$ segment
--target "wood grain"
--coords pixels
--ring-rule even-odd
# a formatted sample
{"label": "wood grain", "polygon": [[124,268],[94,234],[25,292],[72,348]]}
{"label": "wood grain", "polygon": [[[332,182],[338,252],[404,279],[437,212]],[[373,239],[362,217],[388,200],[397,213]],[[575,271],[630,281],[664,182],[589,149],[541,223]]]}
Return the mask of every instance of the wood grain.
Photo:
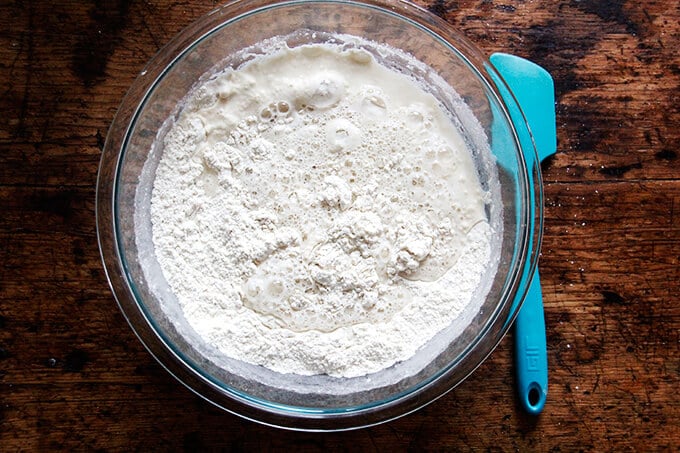
{"label": "wood grain", "polygon": [[505,51],[533,59],[554,74],[557,94],[558,154],[544,165],[545,230],[541,268],[544,291],[550,366],[550,389],[545,412],[537,419],[524,414],[515,400],[510,339],[506,338],[494,353],[468,380],[438,401],[407,417],[373,428],[338,434],[291,433],[264,427],[222,412],[186,390],[164,371],[143,348],[123,319],[109,290],[97,249],[94,206],[97,167],[107,129],[128,87],[152,55],[178,31],[215,6],[211,1],[114,0],[45,2],[26,0],[0,3],[0,333],[0,446],[3,451],[34,450],[363,450],[678,451],[680,447],[680,171],[680,9],[676,1],[520,0],[418,0],[464,33],[486,52]]}

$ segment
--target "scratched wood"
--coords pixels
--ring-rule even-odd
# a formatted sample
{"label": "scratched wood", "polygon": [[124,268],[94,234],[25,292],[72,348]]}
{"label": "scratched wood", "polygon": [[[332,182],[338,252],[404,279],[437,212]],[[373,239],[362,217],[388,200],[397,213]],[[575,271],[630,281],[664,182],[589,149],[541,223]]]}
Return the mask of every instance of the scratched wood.
{"label": "scratched wood", "polygon": [[369,451],[433,449],[567,451],[678,450],[680,446],[680,162],[680,9],[673,0],[418,1],[474,40],[485,52],[504,51],[533,59],[555,75],[557,96],[558,154],[543,165],[545,190],[545,230],[541,268],[545,299],[551,387],[545,411],[538,419],[522,414],[513,391],[512,339],[508,337],[470,379],[428,407],[389,424],[344,434],[299,434],[266,428],[219,411],[178,384],[144,350],[118,311],[99,261],[95,232],[94,201],[97,166],[108,127],[125,92],[147,60],[178,31],[215,6],[209,1],[114,0],[46,2],[26,0],[0,3],[0,323],[0,444],[2,450],[218,450],[289,449],[311,451],[362,449]]}

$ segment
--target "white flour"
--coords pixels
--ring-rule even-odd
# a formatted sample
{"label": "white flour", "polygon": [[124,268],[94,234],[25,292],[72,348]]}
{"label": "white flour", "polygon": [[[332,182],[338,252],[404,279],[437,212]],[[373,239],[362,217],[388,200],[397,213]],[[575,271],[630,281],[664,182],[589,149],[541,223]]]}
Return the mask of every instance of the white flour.
{"label": "white flour", "polygon": [[155,252],[164,275],[178,299],[187,321],[203,339],[231,357],[284,373],[349,377],[375,372],[409,358],[438,332],[447,327],[470,302],[490,259],[490,228],[483,213],[487,195],[481,190],[467,146],[435,99],[410,79],[378,64],[369,53],[324,44],[290,49],[283,46],[253,60],[238,70],[221,72],[195,90],[167,135],[154,183],[151,208]]}

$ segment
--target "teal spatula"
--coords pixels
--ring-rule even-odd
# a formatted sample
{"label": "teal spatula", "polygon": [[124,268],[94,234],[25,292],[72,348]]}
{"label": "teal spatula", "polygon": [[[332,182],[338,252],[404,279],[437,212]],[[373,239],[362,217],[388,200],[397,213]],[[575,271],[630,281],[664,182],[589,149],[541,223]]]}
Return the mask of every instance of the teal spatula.
{"label": "teal spatula", "polygon": [[[539,414],[544,407],[547,395],[548,384],[547,351],[544,314],[539,274],[537,267],[528,291],[515,321],[515,362],[518,391],[522,405],[529,414]],[[554,84],[550,74],[538,65],[516,56],[499,53],[490,56],[490,61],[503,78],[520,106],[533,137],[540,161],[556,153],[556,134]],[[524,156],[529,169],[534,163],[535,158],[533,152],[524,151]],[[501,92],[504,97],[510,94]],[[522,119],[513,117],[513,121]]]}

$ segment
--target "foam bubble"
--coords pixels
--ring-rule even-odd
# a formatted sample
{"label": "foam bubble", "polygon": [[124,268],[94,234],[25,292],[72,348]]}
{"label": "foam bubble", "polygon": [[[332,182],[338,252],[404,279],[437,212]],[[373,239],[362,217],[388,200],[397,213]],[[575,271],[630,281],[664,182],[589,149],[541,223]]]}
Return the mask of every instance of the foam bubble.
{"label": "foam bubble", "polygon": [[362,133],[360,129],[347,119],[343,118],[337,118],[328,122],[325,128],[326,132],[326,137],[330,150],[335,152],[342,151],[351,151],[358,145],[359,145],[362,139]]}
{"label": "foam bubble", "polygon": [[313,110],[323,110],[328,109],[338,104],[345,92],[345,81],[339,74],[331,72],[326,72],[311,77],[305,81],[305,85],[302,86],[298,95],[297,104],[304,109]]}

